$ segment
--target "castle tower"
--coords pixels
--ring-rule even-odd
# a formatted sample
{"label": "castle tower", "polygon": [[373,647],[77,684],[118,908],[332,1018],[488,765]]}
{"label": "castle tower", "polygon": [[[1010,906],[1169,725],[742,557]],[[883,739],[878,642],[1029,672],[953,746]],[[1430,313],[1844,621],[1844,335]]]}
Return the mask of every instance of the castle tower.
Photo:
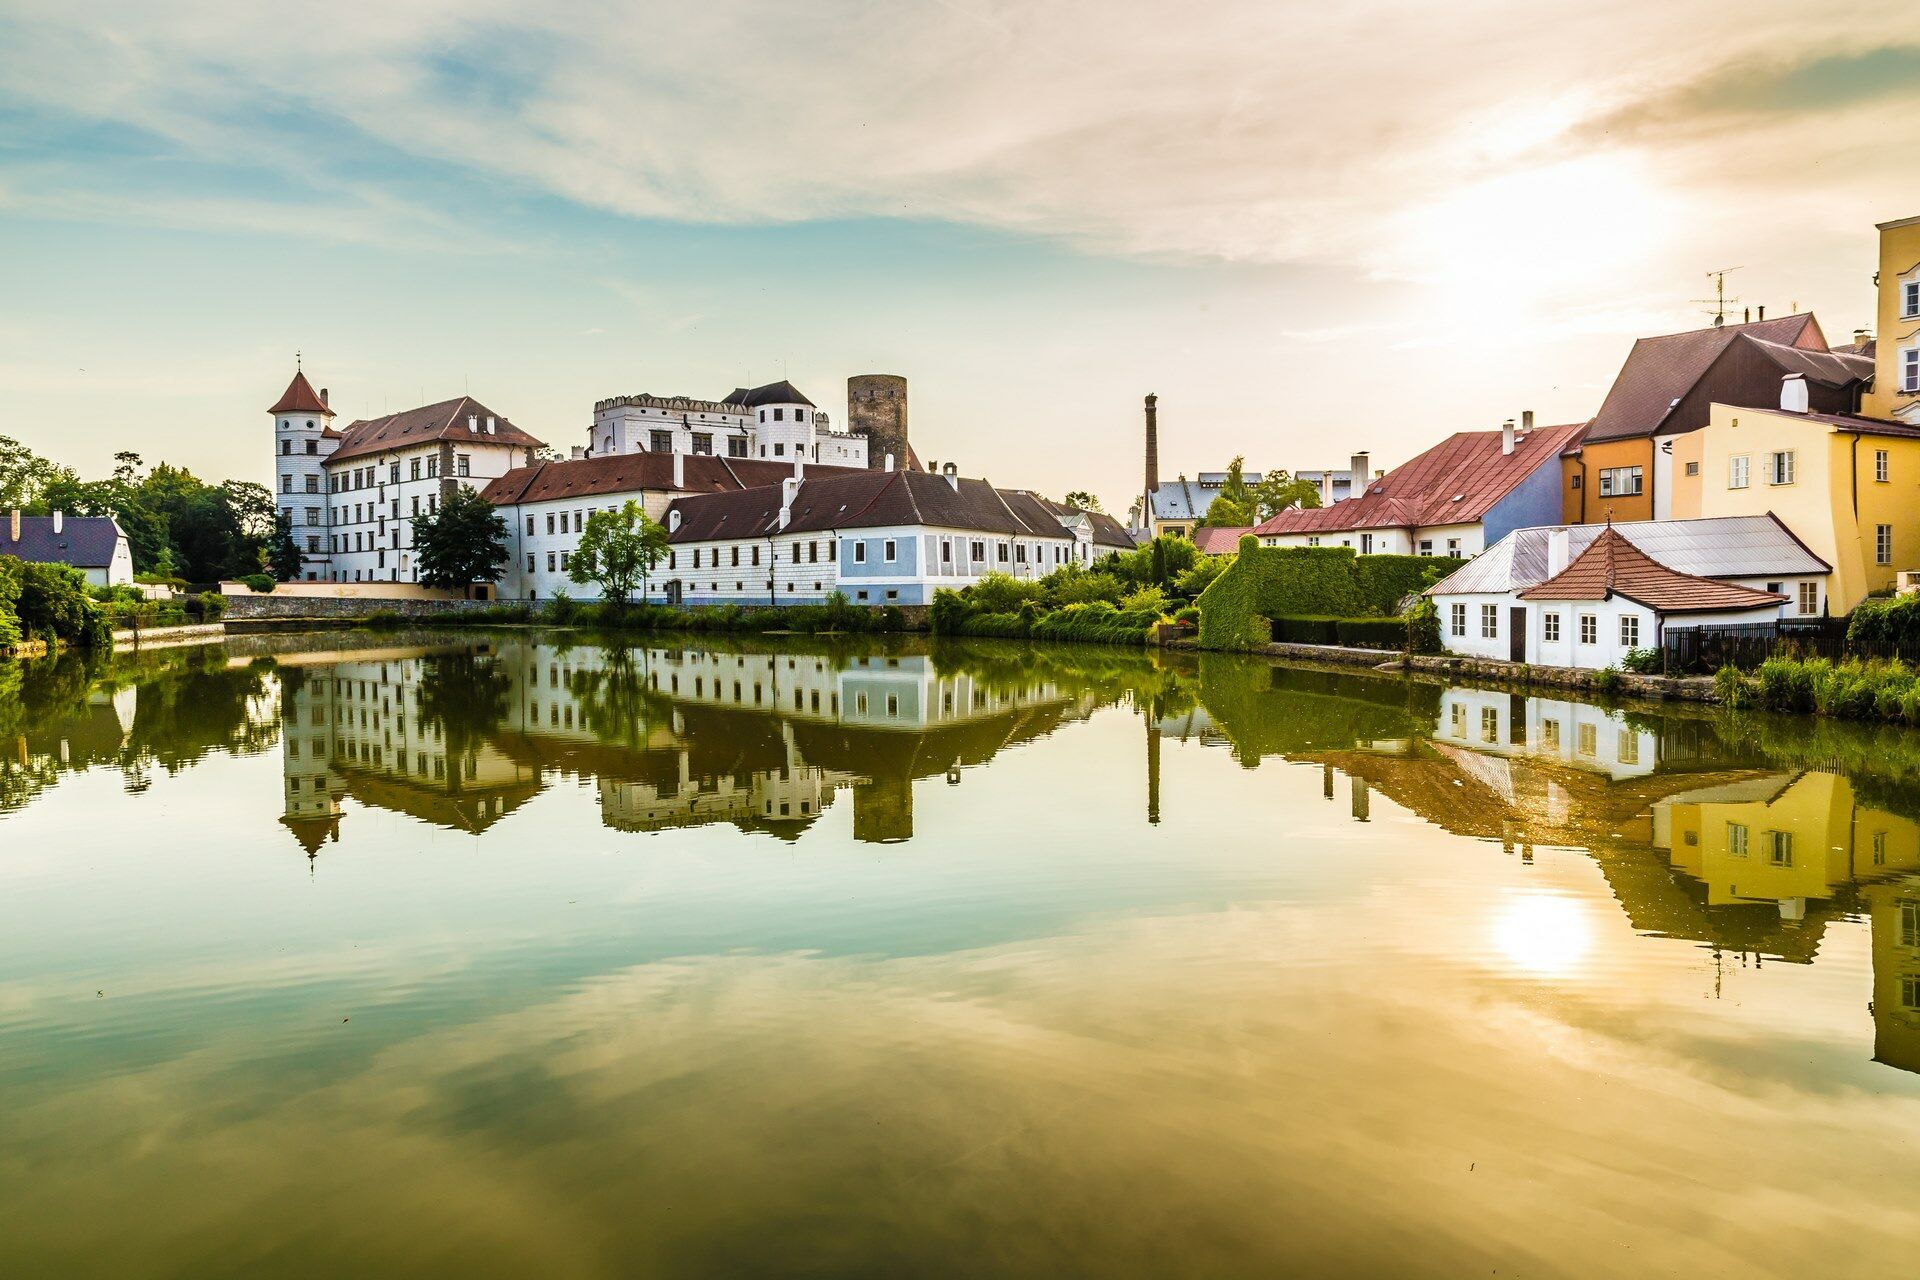
{"label": "castle tower", "polygon": [[893,457],[895,470],[920,470],[919,461],[912,451],[908,429],[907,384],[905,377],[887,374],[864,374],[849,377],[847,386],[848,430],[868,440],[867,467],[876,470],[885,469],[888,456]]}
{"label": "castle tower", "polygon": [[331,429],[333,417],[324,388],[317,393],[299,368],[280,399],[268,411],[275,421],[275,503],[292,527],[294,541],[302,553],[302,577],[308,580],[329,580],[327,483],[323,464],[339,444]]}

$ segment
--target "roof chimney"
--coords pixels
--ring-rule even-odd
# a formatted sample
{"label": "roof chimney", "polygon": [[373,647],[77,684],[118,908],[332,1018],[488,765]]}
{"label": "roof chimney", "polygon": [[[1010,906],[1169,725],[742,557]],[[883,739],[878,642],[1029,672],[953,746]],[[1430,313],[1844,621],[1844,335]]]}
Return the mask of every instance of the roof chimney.
{"label": "roof chimney", "polygon": [[891,453],[886,453],[884,461],[884,471],[891,472],[895,470],[895,456]]}
{"label": "roof chimney", "polygon": [[21,511],[17,507],[10,510],[10,541],[17,543],[21,540]]}
{"label": "roof chimney", "polygon": [[323,406],[330,406],[329,395],[329,389],[322,387],[319,393]]}
{"label": "roof chimney", "polygon": [[957,465],[949,461],[942,467],[942,474],[952,488],[957,492],[958,484]]}
{"label": "roof chimney", "polygon": [[668,533],[674,533],[679,529],[682,518],[682,513],[677,507],[668,511]]}
{"label": "roof chimney", "polygon": [[1369,452],[1362,451],[1351,454],[1350,465],[1351,497],[1357,499],[1364,495],[1369,483]]}
{"label": "roof chimney", "polygon": [[1563,527],[1548,531],[1547,548],[1547,577],[1553,577],[1565,569],[1569,561],[1570,543],[1570,532]]}
{"label": "roof chimney", "polygon": [[1529,409],[1523,411],[1521,418],[1520,429],[1522,433],[1532,432],[1535,425],[1535,412]]}
{"label": "roof chimney", "polygon": [[803,480],[805,475],[805,455],[796,449],[793,462],[792,478],[796,480]]}
{"label": "roof chimney", "polygon": [[1766,308],[1763,303],[1756,308],[1756,320],[1764,322],[1766,315]]}
{"label": "roof chimney", "polygon": [[791,507],[799,492],[802,482],[798,476],[789,476],[782,481],[781,507],[778,514],[778,528],[783,530],[789,525],[791,518]]}
{"label": "roof chimney", "polygon": [[684,455],[676,451],[672,453],[672,487],[676,490],[682,490],[686,489]]}
{"label": "roof chimney", "polygon": [[1865,328],[1856,328],[1853,332],[1854,343],[1855,347],[1862,347],[1872,339],[1872,331]]}
{"label": "roof chimney", "polygon": [[64,518],[64,511],[55,509],[51,514],[52,528],[52,532],[57,535],[63,532]]}
{"label": "roof chimney", "polygon": [[1807,382],[1802,374],[1790,374],[1783,377],[1781,386],[1780,407],[1785,412],[1806,413],[1809,409],[1809,394]]}
{"label": "roof chimney", "polygon": [[1503,455],[1511,455],[1515,448],[1515,422],[1511,418],[1504,421],[1501,431],[1501,451]]}

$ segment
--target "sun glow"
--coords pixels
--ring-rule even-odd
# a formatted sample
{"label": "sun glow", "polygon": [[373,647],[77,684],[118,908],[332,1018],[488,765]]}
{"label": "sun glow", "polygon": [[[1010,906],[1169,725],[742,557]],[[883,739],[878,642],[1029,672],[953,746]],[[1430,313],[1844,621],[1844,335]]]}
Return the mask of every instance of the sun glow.
{"label": "sun glow", "polygon": [[1559,978],[1574,976],[1591,947],[1589,918],[1576,901],[1557,895],[1537,892],[1514,895],[1506,903],[1494,923],[1492,939],[1496,948],[1516,970],[1533,976]]}

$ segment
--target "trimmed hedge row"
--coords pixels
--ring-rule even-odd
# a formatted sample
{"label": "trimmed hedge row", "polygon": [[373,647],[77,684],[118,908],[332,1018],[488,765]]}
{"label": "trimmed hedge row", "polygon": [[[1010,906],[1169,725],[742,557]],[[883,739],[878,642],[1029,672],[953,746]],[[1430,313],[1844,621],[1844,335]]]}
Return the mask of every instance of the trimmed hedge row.
{"label": "trimmed hedge row", "polygon": [[1275,617],[1270,620],[1273,638],[1276,642],[1324,645],[1339,645],[1347,647],[1401,651],[1407,647],[1407,623],[1402,617],[1335,618],[1331,617]]}
{"label": "trimmed hedge row", "polygon": [[[1254,649],[1278,638],[1269,620],[1277,618],[1330,618],[1356,620],[1367,614],[1393,615],[1401,599],[1431,584],[1457,563],[1432,557],[1359,556],[1348,547],[1264,548],[1250,535],[1243,538],[1237,559],[1201,594],[1200,644],[1212,649]],[[1402,622],[1392,648],[1405,648],[1406,637]],[[1384,629],[1366,645],[1376,648]]]}

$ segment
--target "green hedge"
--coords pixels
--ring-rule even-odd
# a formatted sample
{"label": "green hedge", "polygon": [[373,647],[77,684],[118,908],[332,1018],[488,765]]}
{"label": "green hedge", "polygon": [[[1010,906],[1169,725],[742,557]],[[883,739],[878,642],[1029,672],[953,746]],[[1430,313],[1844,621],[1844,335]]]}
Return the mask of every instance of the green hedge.
{"label": "green hedge", "polygon": [[[1349,547],[1264,548],[1250,535],[1242,539],[1239,555],[1200,596],[1200,644],[1212,649],[1252,649],[1277,639],[1305,643],[1337,643],[1334,638],[1309,640],[1279,633],[1268,620],[1337,619],[1357,620],[1370,615],[1393,616],[1404,597],[1414,595],[1459,565],[1455,561],[1415,556],[1375,555],[1359,556]],[[1405,648],[1405,624],[1399,621],[1393,643],[1382,645],[1388,628],[1369,628],[1367,647]],[[1334,635],[1322,628],[1308,626],[1307,633]]]}
{"label": "green hedge", "polygon": [[1397,652],[1403,651],[1407,645],[1407,623],[1403,617],[1370,617],[1339,620],[1337,624],[1337,641],[1342,645],[1354,648],[1385,650]]}
{"label": "green hedge", "polygon": [[1750,684],[1737,675],[1715,678],[1723,700],[1739,706],[1751,700],[1770,710],[1858,720],[1881,720],[1920,726],[1920,679],[1913,668],[1899,661],[1802,659],[1779,655],[1763,663]]}
{"label": "green hedge", "polygon": [[1850,615],[1847,637],[1849,644],[1879,644],[1920,647],[1920,595],[1888,598],[1870,598],[1861,602]]}

